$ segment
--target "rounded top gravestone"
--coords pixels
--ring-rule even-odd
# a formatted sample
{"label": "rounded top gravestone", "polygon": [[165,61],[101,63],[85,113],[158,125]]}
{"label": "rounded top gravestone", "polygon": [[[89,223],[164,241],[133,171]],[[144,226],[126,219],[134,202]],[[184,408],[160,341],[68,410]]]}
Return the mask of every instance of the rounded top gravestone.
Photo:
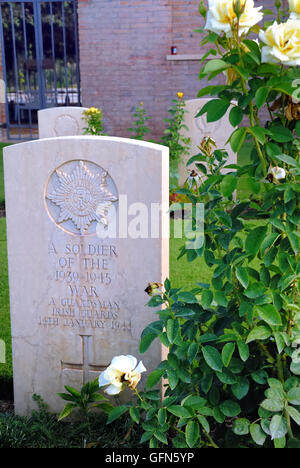
{"label": "rounded top gravestone", "polygon": [[70,136],[78,136],[83,135],[84,129],[86,125],[82,117],[83,113],[88,108],[68,106],[49,108],[38,111],[38,118],[39,138]]}
{"label": "rounded top gravestone", "polygon": [[186,165],[189,159],[199,153],[199,146],[203,138],[209,136],[216,142],[216,149],[225,149],[228,153],[228,164],[236,164],[236,157],[227,141],[233,132],[234,130],[229,121],[230,108],[221,120],[216,121],[218,122],[207,123],[206,115],[196,118],[196,116],[205,104],[211,100],[206,98],[197,98],[199,99],[187,100],[186,103],[184,118],[184,125],[181,131],[182,136],[191,138],[189,155],[183,155],[183,161],[179,166],[179,185],[183,186],[191,171],[197,167],[193,164],[188,167]]}
{"label": "rounded top gravestone", "polygon": [[[18,414],[29,414],[34,407],[33,394],[39,394],[54,412],[60,412],[64,403],[57,395],[67,385],[80,389],[83,384],[98,377],[100,372],[109,364],[114,356],[131,354],[139,358],[139,345],[141,332],[154,319],[146,306],[148,299],[144,290],[148,283],[155,281],[163,282],[168,275],[169,261],[169,166],[168,149],[160,145],[119,138],[78,136],[38,140],[6,147],[4,153],[9,274],[14,374],[15,409]],[[162,350],[159,343],[153,343],[143,360],[148,371],[155,369],[162,359]],[[151,214],[157,212],[157,224]],[[155,211],[152,206],[163,208]]]}

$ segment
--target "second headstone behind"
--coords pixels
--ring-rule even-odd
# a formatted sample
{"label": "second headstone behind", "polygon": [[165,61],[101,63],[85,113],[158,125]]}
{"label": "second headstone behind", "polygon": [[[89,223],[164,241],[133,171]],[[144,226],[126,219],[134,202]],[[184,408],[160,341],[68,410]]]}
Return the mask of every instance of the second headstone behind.
{"label": "second headstone behind", "polygon": [[83,112],[88,108],[70,106],[66,107],[59,107],[49,108],[38,111],[38,121],[39,137],[40,139],[52,137],[71,136],[78,136],[83,135],[86,124],[82,118]]}

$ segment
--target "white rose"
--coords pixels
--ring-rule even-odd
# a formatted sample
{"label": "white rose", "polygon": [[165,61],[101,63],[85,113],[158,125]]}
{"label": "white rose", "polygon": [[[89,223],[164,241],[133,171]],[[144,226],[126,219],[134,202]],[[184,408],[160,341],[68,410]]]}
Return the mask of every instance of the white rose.
{"label": "white rose", "polygon": [[278,167],[270,167],[268,173],[269,174],[273,176],[276,180],[285,179],[286,177],[286,172],[283,168],[276,166]]}
{"label": "white rose", "polygon": [[277,63],[279,62],[285,65],[292,66],[300,65],[300,20],[288,20],[287,22],[278,24],[276,21],[265,31],[260,31],[260,39],[267,45],[262,48],[262,62],[273,63]]}
{"label": "white rose", "polygon": [[289,8],[291,13],[290,14],[290,19],[300,19],[300,0],[289,0]]}
{"label": "white rose", "polygon": [[[218,34],[225,33],[227,37],[232,37],[232,26],[237,23],[237,17],[233,7],[233,0],[208,0],[209,7],[207,15],[207,22],[205,28]],[[263,7],[254,8],[254,0],[241,0],[241,6],[245,8],[240,18],[239,34],[241,35],[248,32],[250,28],[262,20],[263,14],[261,11]]]}
{"label": "white rose", "polygon": [[109,367],[99,375],[99,387],[105,386],[109,385],[105,391],[109,395],[116,395],[120,393],[124,388],[127,384],[133,391],[141,379],[141,373],[146,371],[146,370],[141,360],[137,367],[137,360],[134,356],[128,355],[127,356],[121,355],[113,358]]}

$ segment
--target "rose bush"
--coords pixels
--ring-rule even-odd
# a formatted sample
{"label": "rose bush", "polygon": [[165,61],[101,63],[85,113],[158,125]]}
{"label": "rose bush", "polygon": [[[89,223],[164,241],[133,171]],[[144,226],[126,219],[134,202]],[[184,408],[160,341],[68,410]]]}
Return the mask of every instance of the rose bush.
{"label": "rose bush", "polygon": [[[229,119],[233,129],[229,141],[234,152],[247,151],[250,161],[244,166],[227,163],[228,155],[223,149],[216,149],[209,138],[199,143],[199,153],[191,158],[187,165],[195,164],[200,178],[177,192],[193,204],[202,203],[205,208],[203,245],[184,245],[180,255],[192,263],[202,257],[212,272],[211,282],[205,284],[201,278],[195,278],[195,289],[188,291],[173,287],[168,278],[163,285],[151,283],[146,291],[151,297],[148,306],[156,310],[157,319],[143,331],[140,347],[140,353],[146,352],[155,340],[169,349],[168,357],[148,377],[145,390],[138,393],[136,400],[110,410],[108,424],[127,412],[135,424],[141,424],[144,431],[141,442],[149,443],[150,447],[251,448],[300,448],[300,230],[300,131],[299,92],[300,72],[298,66],[300,40],[297,20],[285,18],[277,0],[277,22],[263,29],[259,36],[261,42],[253,39],[261,13],[251,1],[210,1],[207,14],[202,4],[199,12],[206,17],[207,34],[202,43],[212,45],[206,57],[220,55],[206,62],[200,73],[200,79],[210,83],[201,89],[199,97],[207,95],[212,98],[196,116],[206,115],[208,122],[218,121],[230,108]],[[231,71],[227,84],[211,85],[213,78]],[[104,380],[109,383],[116,377],[119,389],[123,378],[118,370]],[[293,18],[299,2],[290,2]],[[165,386],[163,401],[158,386]],[[198,223],[193,214],[193,225]],[[136,363],[131,362],[131,373]]]}

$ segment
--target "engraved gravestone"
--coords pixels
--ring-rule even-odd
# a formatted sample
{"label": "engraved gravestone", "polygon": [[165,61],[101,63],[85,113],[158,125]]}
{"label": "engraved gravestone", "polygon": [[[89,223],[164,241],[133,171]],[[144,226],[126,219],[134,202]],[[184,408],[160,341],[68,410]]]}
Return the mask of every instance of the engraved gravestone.
{"label": "engraved gravestone", "polygon": [[66,136],[78,136],[83,135],[86,124],[82,117],[82,114],[87,108],[71,106],[63,106],[59,107],[49,108],[38,111],[38,120],[39,138],[59,137]]}
{"label": "engraved gravestone", "polygon": [[203,107],[210,99],[200,98],[199,99],[187,100],[184,115],[184,125],[189,129],[182,128],[181,132],[184,137],[189,137],[191,141],[189,154],[183,157],[183,162],[179,166],[179,183],[181,187],[188,177],[191,170],[196,168],[194,165],[186,166],[189,159],[200,152],[198,147],[205,136],[209,136],[215,140],[218,149],[226,149],[228,152],[228,161],[226,165],[232,164],[236,164],[236,157],[229,144],[225,144],[234,130],[229,121],[229,116],[230,108],[223,118],[215,122],[207,123],[206,115],[196,118],[195,117]]}
{"label": "engraved gravestone", "polygon": [[[154,318],[145,305],[148,299],[144,290],[150,281],[163,281],[168,275],[168,150],[162,146],[120,138],[83,136],[39,140],[7,147],[4,154],[8,243],[9,274],[13,353],[15,409],[18,414],[29,414],[34,406],[32,399],[34,393],[41,395],[52,411],[59,412],[64,404],[57,395],[67,384],[79,389],[84,382],[95,379],[115,355],[130,354],[140,358],[138,351],[141,332]],[[161,347],[154,342],[150,349],[142,358],[147,369],[152,371],[161,361]],[[159,225],[155,224],[152,212],[156,212]],[[157,208],[164,203],[162,212]]]}

